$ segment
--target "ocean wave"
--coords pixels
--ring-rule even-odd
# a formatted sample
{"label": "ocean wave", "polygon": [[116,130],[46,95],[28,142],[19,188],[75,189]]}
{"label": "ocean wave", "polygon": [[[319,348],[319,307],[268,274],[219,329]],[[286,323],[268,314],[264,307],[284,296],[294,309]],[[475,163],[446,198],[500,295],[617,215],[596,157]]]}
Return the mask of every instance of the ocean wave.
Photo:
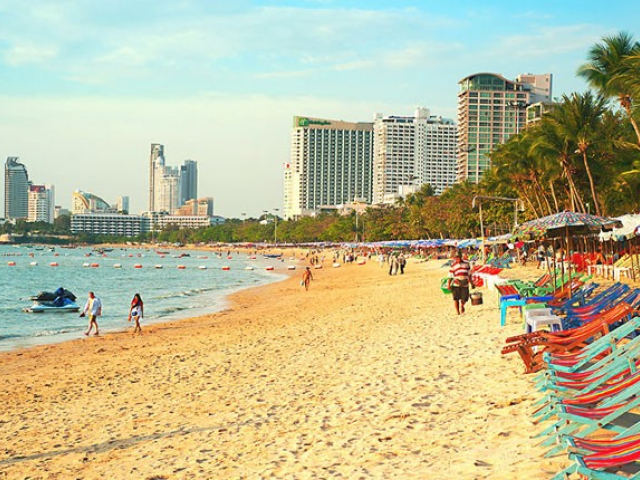
{"label": "ocean wave", "polygon": [[175,292],[171,292],[153,297],[153,299],[158,300],[165,300],[175,298],[181,298],[195,296],[208,292],[218,290],[221,288],[214,285],[214,287],[208,287],[192,289],[181,291]]}
{"label": "ocean wave", "polygon": [[39,331],[32,334],[33,337],[39,337],[52,336],[75,332],[82,330],[82,328],[63,328],[59,329],[51,329]]}
{"label": "ocean wave", "polygon": [[20,338],[23,336],[15,334],[10,335],[12,334],[8,335],[0,335],[0,341],[11,339]]}

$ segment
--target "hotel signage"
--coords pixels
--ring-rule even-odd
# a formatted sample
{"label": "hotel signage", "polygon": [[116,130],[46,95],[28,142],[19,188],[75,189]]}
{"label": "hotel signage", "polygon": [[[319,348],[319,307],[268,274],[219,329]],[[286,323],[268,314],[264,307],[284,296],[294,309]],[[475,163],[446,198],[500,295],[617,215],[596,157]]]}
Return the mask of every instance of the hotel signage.
{"label": "hotel signage", "polygon": [[322,120],[318,120],[310,119],[306,117],[297,117],[297,126],[302,127],[306,127],[310,125],[331,125],[331,121]]}

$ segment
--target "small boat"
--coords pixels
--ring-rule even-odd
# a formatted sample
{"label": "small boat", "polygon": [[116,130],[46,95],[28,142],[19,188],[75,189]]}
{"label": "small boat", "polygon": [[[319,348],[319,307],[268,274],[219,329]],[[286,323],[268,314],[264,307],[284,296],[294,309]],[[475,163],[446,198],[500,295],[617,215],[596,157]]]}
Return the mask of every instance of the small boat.
{"label": "small boat", "polygon": [[23,311],[29,313],[58,313],[77,312],[80,308],[75,301],[77,297],[71,292],[61,287],[54,292],[41,292],[29,298],[34,302],[32,306],[23,308]]}

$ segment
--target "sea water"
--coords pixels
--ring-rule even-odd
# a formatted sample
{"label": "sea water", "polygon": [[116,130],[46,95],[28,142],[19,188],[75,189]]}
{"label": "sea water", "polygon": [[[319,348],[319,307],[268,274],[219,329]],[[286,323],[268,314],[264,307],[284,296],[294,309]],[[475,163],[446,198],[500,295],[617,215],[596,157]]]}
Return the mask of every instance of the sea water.
{"label": "sea water", "polygon": [[[79,317],[79,313],[26,313],[21,309],[33,305],[29,298],[41,291],[55,291],[59,286],[69,290],[78,297],[76,301],[82,311],[90,290],[102,300],[103,310],[98,320],[101,332],[122,330],[132,326],[127,321],[131,299],[138,292],[144,301],[144,318],[141,325],[190,317],[221,310],[225,305],[225,297],[234,291],[280,280],[292,262],[232,251],[223,255],[208,251],[171,250],[166,252],[143,249],[119,248],[98,252],[86,247],[73,248],[21,246],[0,246],[0,351],[64,341],[82,337],[87,328],[88,319]],[[267,271],[266,266],[274,266],[274,271]]]}

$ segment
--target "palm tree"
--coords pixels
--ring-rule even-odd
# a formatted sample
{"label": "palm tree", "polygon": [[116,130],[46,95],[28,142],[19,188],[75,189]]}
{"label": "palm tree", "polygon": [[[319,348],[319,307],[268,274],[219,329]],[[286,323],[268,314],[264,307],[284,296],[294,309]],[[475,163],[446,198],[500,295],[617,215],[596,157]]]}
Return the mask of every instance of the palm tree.
{"label": "palm tree", "polygon": [[[556,164],[560,171],[567,181],[566,189],[567,197],[571,210],[585,212],[584,202],[575,184],[574,177],[575,165],[573,165],[572,158],[577,147],[574,141],[564,131],[564,126],[567,122],[565,118],[567,113],[560,103],[543,117],[537,128],[537,135],[533,140],[531,147],[531,152],[538,157],[548,159],[555,159]],[[558,194],[554,191],[554,197]]]}
{"label": "palm tree", "polygon": [[606,110],[606,99],[600,95],[594,96],[590,91],[583,94],[574,93],[569,96],[564,95],[558,108],[561,112],[563,124],[557,126],[560,133],[577,146],[575,152],[581,155],[589,183],[596,214],[601,216],[601,210],[594,180],[588,160],[588,152],[600,135],[602,120],[602,116]]}
{"label": "palm tree", "polygon": [[638,143],[640,146],[640,130],[637,123],[632,115],[633,105],[632,91],[638,88],[638,77],[630,74],[631,64],[629,58],[640,56],[640,43],[634,40],[632,34],[621,32],[616,35],[604,37],[601,43],[596,44],[588,52],[588,62],[580,66],[577,73],[604,96],[608,98],[616,97],[627,115],[635,131]]}

